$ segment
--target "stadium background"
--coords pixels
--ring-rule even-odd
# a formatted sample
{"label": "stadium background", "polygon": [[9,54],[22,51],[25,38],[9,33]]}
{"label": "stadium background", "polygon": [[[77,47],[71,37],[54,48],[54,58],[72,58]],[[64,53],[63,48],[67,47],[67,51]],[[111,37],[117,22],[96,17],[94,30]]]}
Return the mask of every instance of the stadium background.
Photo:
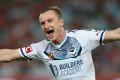
{"label": "stadium background", "polygon": [[[101,30],[102,29],[106,30],[113,29],[120,27],[120,0],[0,0],[0,48],[9,48],[14,49],[12,48],[17,48],[28,45],[33,42],[37,42],[43,39],[44,35],[40,28],[39,21],[38,22],[39,11],[43,8],[49,5],[57,5],[62,9],[64,20],[65,18],[65,28],[67,29],[71,29],[78,28],[76,29],[87,28],[92,28]],[[116,42],[114,43],[99,47],[93,51],[93,56],[96,72],[96,76],[97,80],[120,80],[120,42]],[[15,62],[4,63],[0,63],[0,80],[48,80],[49,77],[46,69],[44,66],[43,62],[39,61],[33,61],[29,63],[28,63],[24,61],[17,62],[13,61]]]}

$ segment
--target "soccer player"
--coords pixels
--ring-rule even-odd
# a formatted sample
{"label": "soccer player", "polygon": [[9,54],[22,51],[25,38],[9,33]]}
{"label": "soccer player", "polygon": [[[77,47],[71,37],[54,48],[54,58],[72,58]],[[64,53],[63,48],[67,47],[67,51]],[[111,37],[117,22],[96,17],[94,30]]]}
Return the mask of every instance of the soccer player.
{"label": "soccer player", "polygon": [[101,45],[111,42],[120,40],[120,28],[118,28],[113,30],[103,31],[105,30],[98,31],[93,29],[91,30],[76,30],[68,31],[64,29],[64,21],[62,17],[61,12],[59,8],[55,6],[51,6],[53,7],[44,8],[46,9],[42,10],[40,14],[39,19],[41,26],[41,27],[45,34],[47,39],[45,39],[37,43],[33,43],[30,45],[29,46],[17,49],[1,49],[0,52],[0,60],[1,62],[8,61],[19,60],[19,58],[21,58],[31,60],[35,59],[42,60],[44,61],[48,69],[48,71],[52,77],[53,79],[51,80],[95,80],[95,72],[92,58],[91,53],[92,50]]}

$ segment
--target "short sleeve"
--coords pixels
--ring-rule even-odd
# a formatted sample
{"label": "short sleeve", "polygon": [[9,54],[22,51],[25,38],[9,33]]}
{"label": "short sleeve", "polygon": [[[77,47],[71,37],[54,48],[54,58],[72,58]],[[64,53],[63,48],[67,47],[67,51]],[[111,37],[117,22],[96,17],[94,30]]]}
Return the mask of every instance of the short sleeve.
{"label": "short sleeve", "polygon": [[35,59],[40,60],[41,60],[41,56],[39,51],[38,53],[38,47],[43,47],[38,43],[34,43],[30,45],[25,47],[19,48],[19,52],[21,56],[29,60]]}
{"label": "short sleeve", "polygon": [[78,30],[77,32],[78,36],[76,36],[81,38],[78,38],[82,40],[80,40],[82,45],[83,44],[84,44],[83,47],[84,47],[91,51],[92,50],[99,46],[99,45],[103,45],[104,36],[105,32],[104,30],[97,30],[91,29],[93,30]]}

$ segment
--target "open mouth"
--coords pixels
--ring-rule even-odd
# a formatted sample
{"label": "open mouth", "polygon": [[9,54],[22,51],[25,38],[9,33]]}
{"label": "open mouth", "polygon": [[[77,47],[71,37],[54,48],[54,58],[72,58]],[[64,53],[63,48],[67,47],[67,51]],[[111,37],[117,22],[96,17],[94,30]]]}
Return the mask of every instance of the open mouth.
{"label": "open mouth", "polygon": [[49,30],[45,32],[48,34],[50,34],[54,32],[54,30]]}

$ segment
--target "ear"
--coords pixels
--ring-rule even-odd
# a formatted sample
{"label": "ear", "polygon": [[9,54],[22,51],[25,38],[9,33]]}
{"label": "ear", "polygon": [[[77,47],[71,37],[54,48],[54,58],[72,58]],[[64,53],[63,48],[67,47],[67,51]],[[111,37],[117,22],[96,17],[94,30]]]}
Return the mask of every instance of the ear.
{"label": "ear", "polygon": [[60,19],[60,26],[63,27],[64,25],[64,20],[62,19]]}

